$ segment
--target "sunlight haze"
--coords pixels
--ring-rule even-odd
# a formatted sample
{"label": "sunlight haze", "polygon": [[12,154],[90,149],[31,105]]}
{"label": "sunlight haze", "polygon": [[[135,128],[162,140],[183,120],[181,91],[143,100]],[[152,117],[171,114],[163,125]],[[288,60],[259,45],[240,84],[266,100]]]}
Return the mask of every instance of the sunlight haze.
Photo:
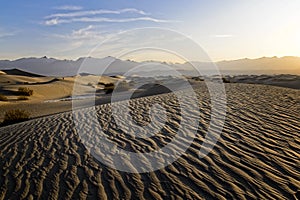
{"label": "sunlight haze", "polygon": [[[0,47],[1,59],[16,59],[22,57],[40,57],[45,55],[62,59],[75,59],[88,55],[93,48],[111,36],[120,32],[137,28],[150,27],[161,27],[177,31],[195,41],[205,50],[212,60],[217,61],[244,58],[257,58],[265,56],[300,56],[300,28],[299,24],[300,18],[299,12],[300,8],[300,1],[232,1],[195,1],[183,2],[178,0],[174,1],[128,1],[125,6],[124,1],[110,1],[104,2],[93,0],[87,5],[82,1],[53,1],[39,2],[30,0],[23,3],[16,1],[4,1],[1,6]],[[173,57],[164,57],[161,61],[172,61]],[[103,52],[102,57],[109,56],[107,52]],[[137,58],[138,61],[144,58]]]}

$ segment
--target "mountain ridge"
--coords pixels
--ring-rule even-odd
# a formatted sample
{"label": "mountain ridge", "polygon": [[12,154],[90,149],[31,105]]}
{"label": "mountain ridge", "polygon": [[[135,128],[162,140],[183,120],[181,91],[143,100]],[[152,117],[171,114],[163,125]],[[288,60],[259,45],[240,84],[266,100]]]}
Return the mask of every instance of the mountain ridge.
{"label": "mountain ridge", "polygon": [[[102,58],[86,57],[81,57],[75,60],[59,59],[44,56],[39,58],[37,57],[20,58],[15,60],[0,60],[0,70],[15,69],[46,76],[72,76],[81,73],[105,74],[124,73],[143,63],[155,63],[166,64],[173,67],[178,70],[188,71],[192,70],[193,66],[199,67],[200,69],[210,71],[208,62],[195,61],[183,63],[168,63],[161,61],[148,61],[138,62],[130,60],[121,60],[110,56]],[[246,58],[234,60],[226,60],[220,61],[213,63],[218,66],[222,74],[300,74],[300,57],[293,56],[275,57],[264,57],[252,59]],[[82,71],[81,66],[88,66],[88,71]]]}

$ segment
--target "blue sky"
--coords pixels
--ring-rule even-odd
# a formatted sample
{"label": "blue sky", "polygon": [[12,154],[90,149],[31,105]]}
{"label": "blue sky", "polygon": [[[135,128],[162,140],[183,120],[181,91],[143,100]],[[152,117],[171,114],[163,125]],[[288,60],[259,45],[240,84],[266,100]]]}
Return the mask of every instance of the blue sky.
{"label": "blue sky", "polygon": [[[79,57],[88,55],[92,48],[114,34],[134,28],[153,27],[160,27],[175,30],[189,37],[199,44],[213,60],[235,59],[246,57],[252,58],[266,56],[300,56],[300,42],[299,38],[300,32],[299,24],[300,18],[300,1],[255,0],[251,1],[228,0],[222,1],[184,1],[176,0],[168,1],[128,0],[102,1],[98,0],[86,1],[80,0],[64,1],[60,0],[42,1],[33,0],[15,1],[2,1],[0,9],[0,59],[13,59],[32,56],[39,57],[45,55],[65,59],[75,59]],[[104,52],[102,56],[106,56]]]}

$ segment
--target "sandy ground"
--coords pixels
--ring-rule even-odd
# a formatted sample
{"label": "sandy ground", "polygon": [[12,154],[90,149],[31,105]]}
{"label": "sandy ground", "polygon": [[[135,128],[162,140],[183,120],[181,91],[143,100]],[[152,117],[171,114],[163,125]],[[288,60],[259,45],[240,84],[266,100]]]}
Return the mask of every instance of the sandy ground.
{"label": "sandy ground", "polygon": [[299,75],[295,75],[283,74],[281,75],[242,75],[230,76],[226,76],[224,77],[232,83],[239,83],[258,84],[271,85],[290,88],[296,89],[300,89],[300,77]]}
{"label": "sandy ground", "polygon": [[[296,191],[300,189],[300,140],[299,136],[300,128],[300,90],[295,90],[270,86],[239,84],[226,84],[228,103],[227,116],[225,126],[219,141],[213,150],[207,157],[200,159],[198,153],[204,138],[208,125],[210,113],[209,96],[205,88],[197,90],[201,112],[198,133],[189,149],[174,163],[162,169],[153,172],[138,174],[121,172],[107,167],[92,157],[83,145],[72,121],[72,112],[66,112],[0,128],[0,199],[118,199],[293,199]],[[132,100],[131,109],[141,111],[136,113],[136,118],[144,121],[143,108],[148,109],[147,102],[159,102],[167,108],[172,119],[170,126],[166,127],[164,134],[159,134],[154,138],[139,139],[125,136],[109,118],[110,104],[100,105],[96,109],[99,114],[99,123],[105,126],[106,133],[118,146],[135,152],[155,149],[171,140],[174,129],[177,125],[176,119],[180,119],[173,94],[164,94]],[[86,120],[93,120],[95,116],[91,116],[86,112]],[[188,93],[183,93],[188,97]]]}
{"label": "sandy ground", "polygon": [[[74,81],[77,80],[77,89],[81,94],[90,94],[91,91],[95,89],[100,89],[104,87],[96,83],[100,82],[105,84],[110,83],[115,83],[121,78],[119,77],[97,76],[91,75],[76,77],[77,76],[60,78],[52,77],[42,77],[28,76],[24,71],[18,71],[18,75],[8,75],[1,71],[0,72],[0,94],[7,97],[9,101],[0,101],[0,122],[3,121],[5,112],[14,109],[21,109],[29,112],[31,118],[34,118],[62,112],[69,111],[72,109],[72,102],[68,101],[56,101],[72,96],[73,92]],[[278,86],[291,88],[300,89],[300,76],[294,75],[276,75],[272,76],[268,75],[239,75],[237,76],[226,76],[225,78],[232,83],[261,84]],[[27,98],[29,100],[18,100],[19,95],[15,94],[19,87],[26,87],[33,90],[33,95]],[[148,94],[141,94],[140,96],[152,95],[158,92],[161,88],[155,88],[145,92]],[[106,95],[102,95],[102,97],[97,99],[97,104],[101,104],[109,102],[107,99]],[[195,80],[189,79],[190,82]],[[199,84],[196,80],[196,85]]]}
{"label": "sandy ground", "polygon": [[[90,82],[114,83],[119,79],[115,78],[94,76],[92,75],[76,78],[78,77],[66,77],[62,78],[48,77],[31,77],[20,75],[9,75],[0,73],[0,93],[6,97],[7,97],[8,101],[0,101],[0,121],[2,121],[4,116],[5,112],[14,109],[20,109],[25,110],[29,112],[31,118],[34,118],[47,115],[71,110],[72,106],[71,102],[57,101],[49,102],[49,100],[57,100],[65,98],[72,96],[74,82],[76,79],[78,85],[77,90],[79,90],[81,94],[85,94],[92,90],[97,89],[98,85],[96,83],[92,84]],[[28,100],[18,100],[19,95],[15,94],[19,87],[25,87],[33,90],[33,96],[27,96]]]}
{"label": "sandy ground", "polygon": [[[80,77],[66,77],[62,78],[48,77],[32,77],[16,75],[0,75],[0,94],[4,95],[8,98],[9,102],[16,103],[21,102],[17,100],[18,95],[14,94],[14,91],[17,91],[19,87],[25,87],[33,90],[33,95],[29,97],[28,96],[29,100],[24,101],[20,103],[24,103],[40,102],[46,100],[58,99],[67,97],[71,96],[73,91],[74,81],[76,81],[81,93],[87,92],[91,90],[91,88],[95,87],[96,83],[93,85],[88,85],[93,82],[112,83],[117,81],[119,79],[108,77],[95,76],[91,75]],[[0,100],[0,105],[7,102],[1,102]]]}
{"label": "sandy ground", "polygon": [[[76,93],[81,96],[88,95],[80,100],[81,107],[86,107],[85,104],[89,104],[91,98],[91,94],[95,94],[95,104],[98,105],[111,102],[110,99],[111,94],[105,94],[104,88],[104,84],[115,83],[120,80],[121,80],[125,77],[119,76],[110,77],[106,76],[96,76],[92,75],[73,77],[56,78],[54,77],[30,77],[23,75],[10,75],[2,74],[0,77],[0,94],[4,95],[9,101],[0,101],[0,122],[3,121],[5,113],[10,110],[19,109],[24,110],[30,113],[30,118],[35,118],[72,110],[72,95],[76,96]],[[133,96],[134,98],[169,92],[165,88],[154,84],[146,86],[142,89],[136,91]],[[19,87],[25,87],[33,90],[33,96],[27,96],[28,100],[18,100],[19,95],[15,94]],[[181,81],[166,78],[166,81],[169,81],[168,85],[172,84],[174,88],[180,89]],[[133,85],[129,85],[125,90],[130,93]],[[134,81],[142,81],[144,84],[144,78],[139,78],[135,77]],[[121,91],[118,95],[121,100],[125,91]],[[76,92],[72,91],[76,84]],[[203,83],[196,82],[200,84],[203,85]]]}

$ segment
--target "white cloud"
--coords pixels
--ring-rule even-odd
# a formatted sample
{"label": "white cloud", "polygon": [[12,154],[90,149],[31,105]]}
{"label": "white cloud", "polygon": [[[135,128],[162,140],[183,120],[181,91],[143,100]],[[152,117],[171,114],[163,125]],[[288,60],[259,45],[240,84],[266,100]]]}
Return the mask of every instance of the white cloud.
{"label": "white cloud", "polygon": [[62,6],[54,7],[54,9],[59,10],[66,10],[71,11],[82,10],[82,7],[80,6],[68,5],[64,5]]}
{"label": "white cloud", "polygon": [[54,18],[56,19],[53,19],[45,21],[45,25],[56,25],[60,23],[61,23],[61,19],[60,21],[58,18]]}
{"label": "white cloud", "polygon": [[94,33],[96,32],[92,31],[94,27],[93,25],[89,25],[89,26],[78,30],[74,30],[72,31],[72,35],[79,38],[84,38],[88,37],[93,36],[96,34]]}
{"label": "white cloud", "polygon": [[[43,18],[46,20],[42,23],[42,24],[50,26],[54,25],[71,23],[75,22],[94,23],[108,22],[109,23],[122,23],[140,21],[149,21],[159,23],[164,23],[175,22],[177,21],[154,18],[149,15],[151,14],[144,12],[146,11],[136,9],[134,8],[124,8],[126,9],[114,10],[101,9],[95,10],[77,11],[65,13],[57,13],[49,15]],[[117,17],[119,18],[111,17],[102,17],[98,15],[109,14],[121,15],[123,16],[129,13],[133,13],[137,15],[138,16],[131,17],[133,16]]]}
{"label": "white cloud", "polygon": [[88,26],[77,30],[73,30],[71,35],[68,37],[71,39],[103,39],[104,37],[100,31],[97,31],[95,26],[91,25]]}
{"label": "white cloud", "polygon": [[112,33],[100,31],[101,29],[102,31],[103,26],[88,25],[88,26],[78,29],[72,30],[71,32],[62,34],[55,34],[45,35],[50,38],[54,39],[56,45],[55,46],[55,53],[61,52],[60,53],[71,51],[76,51],[80,49],[80,52],[85,51],[89,52],[93,47],[108,38],[111,37]]}
{"label": "white cloud", "polygon": [[77,43],[79,40],[83,41],[95,39],[102,39],[106,38],[107,33],[102,32],[98,31],[96,26],[90,25],[86,27],[80,29],[74,30],[69,34],[60,34],[50,35],[59,38],[65,39],[71,41],[75,41],[76,39]]}
{"label": "white cloud", "polygon": [[8,37],[16,35],[18,31],[10,31],[12,32],[2,31],[0,29],[0,38]]}
{"label": "white cloud", "polygon": [[13,36],[15,34],[11,33],[4,33],[0,32],[0,38],[9,36]]}
{"label": "white cloud", "polygon": [[140,10],[133,8],[125,8],[127,9],[115,10],[104,10],[106,9],[95,10],[81,11],[66,13],[58,13],[50,15],[45,17],[45,19],[58,18],[65,18],[78,17],[95,15],[108,14],[117,14],[130,13],[134,13],[142,15],[148,15],[147,13],[141,10]]}
{"label": "white cloud", "polygon": [[102,22],[121,23],[131,22],[140,21],[150,21],[158,23],[163,23],[178,22],[176,21],[170,20],[158,19],[150,17],[145,17],[127,18],[117,18],[119,19],[113,18],[97,18],[84,17],[80,18],[62,19],[57,18],[45,21],[45,25],[55,25],[67,23],[78,22],[96,22],[100,23]]}

